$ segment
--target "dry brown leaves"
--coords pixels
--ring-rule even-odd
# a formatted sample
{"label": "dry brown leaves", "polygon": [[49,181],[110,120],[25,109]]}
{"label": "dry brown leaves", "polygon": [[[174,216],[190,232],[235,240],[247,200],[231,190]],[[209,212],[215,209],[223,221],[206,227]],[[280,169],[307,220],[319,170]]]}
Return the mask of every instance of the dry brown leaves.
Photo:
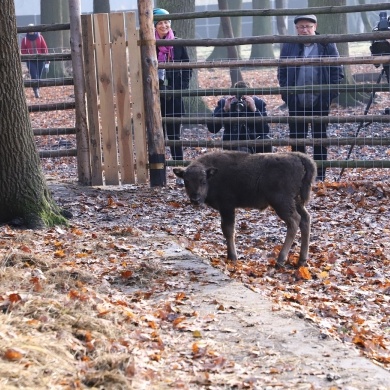
{"label": "dry brown leaves", "polygon": [[[315,185],[309,208],[312,218],[312,235],[308,268],[275,270],[275,260],[285,234],[285,227],[272,211],[238,210],[237,215],[237,246],[240,258],[236,265],[225,261],[225,244],[220,230],[218,213],[208,208],[193,208],[187,201],[183,190],[175,187],[173,173],[168,169],[168,187],[153,190],[145,186],[128,186],[123,188],[85,189],[76,186],[75,158],[57,160],[47,159],[43,163],[49,181],[62,182],[53,188],[56,201],[75,215],[69,226],[35,231],[25,231],[6,226],[0,226],[0,383],[3,387],[16,385],[27,388],[113,388],[162,384],[176,388],[202,388],[220,383],[215,378],[235,374],[231,384],[239,388],[252,388],[257,380],[244,375],[247,371],[203,337],[218,319],[218,312],[227,312],[223,302],[217,302],[215,313],[201,318],[192,304],[191,281],[200,280],[203,276],[182,274],[173,267],[162,267],[161,262],[172,239],[177,240],[181,246],[206,259],[216,268],[274,302],[274,311],[289,307],[319,327],[324,337],[334,337],[357,348],[368,357],[386,368],[390,368],[390,252],[389,176],[387,170],[348,170],[340,184],[331,180]],[[65,127],[73,125],[70,113],[55,116],[41,113],[32,115],[33,127]],[[42,90],[43,99],[54,100],[61,94],[70,95],[71,91],[62,86],[50,95],[51,89]],[[292,250],[288,264],[294,265],[299,252],[299,237]],[[50,147],[59,140],[55,137],[41,138]],[[276,107],[282,102],[267,98],[268,108]],[[205,152],[195,148],[186,152],[192,156]],[[219,73],[214,81],[217,88],[222,84]],[[202,87],[210,86],[210,79],[203,81]],[[335,168],[328,177],[338,176]],[[264,73],[264,83],[272,76]],[[278,374],[269,369],[268,376]],[[206,278],[201,283],[213,282]]]}

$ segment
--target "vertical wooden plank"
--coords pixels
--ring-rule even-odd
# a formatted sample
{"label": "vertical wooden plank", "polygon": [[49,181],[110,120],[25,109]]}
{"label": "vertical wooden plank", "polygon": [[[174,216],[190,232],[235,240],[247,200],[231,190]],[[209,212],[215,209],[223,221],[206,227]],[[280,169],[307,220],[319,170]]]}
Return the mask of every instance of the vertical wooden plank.
{"label": "vertical wooden plank", "polygon": [[136,165],[137,183],[145,183],[148,177],[147,162],[147,144],[145,120],[142,73],[141,58],[141,53],[140,48],[137,44],[139,36],[136,26],[136,16],[135,12],[127,12],[125,15],[127,31],[129,64],[130,72],[131,94],[134,134],[134,142],[136,158]]}
{"label": "vertical wooden plank", "polygon": [[103,185],[102,166],[101,141],[99,123],[98,102],[97,91],[96,68],[94,50],[93,26],[92,15],[82,15],[81,18],[84,55],[84,65],[85,83],[87,103],[87,109],[89,133],[91,172],[91,185]]}
{"label": "vertical wooden plank", "polygon": [[96,56],[99,85],[100,109],[100,116],[102,132],[102,139],[105,185],[118,185],[119,183],[117,139],[115,117],[115,111],[113,93],[113,82],[111,64],[111,54],[109,33],[108,24],[108,14],[94,14],[94,25]]}
{"label": "vertical wooden plank", "polygon": [[119,157],[121,180],[121,184],[135,184],[134,159],[131,114],[128,69],[127,63],[124,13],[109,13],[110,22],[110,26],[112,62],[115,95],[118,135]]}

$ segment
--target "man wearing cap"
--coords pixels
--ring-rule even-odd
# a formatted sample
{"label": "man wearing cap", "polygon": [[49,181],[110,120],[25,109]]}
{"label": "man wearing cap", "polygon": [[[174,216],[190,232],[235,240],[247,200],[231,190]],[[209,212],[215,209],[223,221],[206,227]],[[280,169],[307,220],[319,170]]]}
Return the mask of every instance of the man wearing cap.
{"label": "man wearing cap", "polygon": [[[342,66],[320,66],[305,65],[301,66],[278,66],[278,79],[281,87],[295,87],[311,85],[320,85],[339,84],[344,77]],[[326,86],[320,91],[308,91],[304,93],[287,92],[282,94],[283,101],[287,104],[290,116],[328,116],[331,102],[339,94],[335,91],[330,91]],[[280,58],[296,58],[298,59],[312,57],[340,57],[335,43],[306,43],[284,43],[281,49]],[[317,19],[315,15],[304,15],[295,17],[294,22],[298,36],[309,36],[317,34]],[[301,139],[306,138],[308,131],[308,122],[289,120],[290,139]],[[311,121],[311,129],[312,137],[317,139],[327,138],[326,130],[327,126],[326,120],[317,123]],[[313,148],[313,156],[314,160],[327,160],[327,146],[315,145]],[[326,168],[319,166],[317,180],[324,181]],[[305,146],[292,145],[292,150],[297,151],[306,152]]]}

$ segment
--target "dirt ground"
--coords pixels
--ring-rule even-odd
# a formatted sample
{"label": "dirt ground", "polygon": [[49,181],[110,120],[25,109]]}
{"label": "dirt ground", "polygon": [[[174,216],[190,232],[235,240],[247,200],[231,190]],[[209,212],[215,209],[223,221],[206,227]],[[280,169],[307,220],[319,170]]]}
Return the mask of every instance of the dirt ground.
{"label": "dirt ground", "polygon": [[[210,265],[209,260],[188,250],[189,244],[185,239],[152,227],[170,216],[163,203],[172,203],[171,197],[184,196],[183,190],[169,185],[165,190],[133,186],[102,188],[79,187],[75,182],[54,182],[49,181],[55,200],[74,213],[70,226],[38,231],[23,231],[7,226],[0,227],[0,313],[0,388],[6,389],[321,389],[390,389],[390,372],[361,355],[354,345],[338,341],[325,332],[299,309],[286,305],[277,305],[253,286],[230,278],[227,273]],[[135,205],[138,201],[153,202],[153,198],[167,198],[158,205],[155,215],[141,213]],[[180,219],[181,211],[174,205]],[[129,216],[131,208],[138,210]]]}
{"label": "dirt ground", "polygon": [[[183,189],[176,187],[170,170],[166,188],[152,190],[147,186],[132,186],[92,188],[79,186],[74,179],[76,169],[75,158],[60,161],[48,159],[43,162],[49,185],[58,204],[74,214],[68,226],[32,231],[5,225],[0,227],[0,389],[137,389],[324,389],[331,390],[390,389],[390,273],[390,213],[388,205],[390,191],[388,170],[348,170],[339,184],[333,182],[339,171],[331,169],[326,183],[315,185],[309,208],[313,223],[309,265],[310,280],[298,280],[294,271],[274,272],[273,261],[286,231],[276,216],[268,211],[260,214],[244,211],[237,213],[237,240],[240,258],[236,268],[224,261],[225,248],[216,212],[206,208],[194,210],[186,201]],[[354,149],[354,158],[388,155],[388,147],[374,148]],[[74,121],[72,113],[65,112],[49,118],[48,127],[67,126]],[[356,126],[332,126],[329,136],[347,136],[354,133]],[[50,149],[59,145],[58,137],[41,137],[39,148]],[[369,137],[388,132],[388,126],[372,127],[361,131]],[[267,96],[268,109],[271,115],[278,114],[281,101]],[[388,101],[379,96],[371,112],[382,112]],[[347,148],[331,148],[330,157],[344,158]],[[45,113],[31,114],[33,127],[40,127]],[[202,87],[221,87],[221,76],[207,77],[211,84]],[[193,158],[202,151],[196,148],[186,148],[186,157]],[[291,261],[296,257],[299,247],[299,237],[292,248]],[[63,87],[62,95],[71,100],[71,87]],[[273,130],[274,138],[285,137],[278,130]],[[183,135],[183,140],[192,135],[189,128]],[[43,94],[42,101],[50,102],[50,96]],[[361,107],[347,114],[361,113]],[[35,100],[28,89],[29,100]]]}

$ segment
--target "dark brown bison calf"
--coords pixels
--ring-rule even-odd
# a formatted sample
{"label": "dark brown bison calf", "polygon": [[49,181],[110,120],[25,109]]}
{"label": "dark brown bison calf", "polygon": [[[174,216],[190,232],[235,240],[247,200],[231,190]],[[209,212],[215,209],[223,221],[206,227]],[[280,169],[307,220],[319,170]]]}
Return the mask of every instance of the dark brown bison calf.
{"label": "dark brown bison calf", "polygon": [[210,153],[202,156],[194,161],[186,168],[174,168],[175,175],[184,179],[186,192],[193,204],[198,205],[204,203],[219,211],[221,218],[222,231],[227,241],[227,257],[231,260],[237,260],[234,238],[235,208],[254,208],[262,210],[269,206],[273,208],[277,214],[287,224],[287,233],[286,238],[277,260],[278,265],[284,265],[299,226],[301,233],[301,248],[298,266],[306,264],[310,237],[310,217],[305,205],[310,198],[311,186],[316,175],[316,166],[313,160],[306,155],[298,152],[266,154],[250,154],[232,151]]}

